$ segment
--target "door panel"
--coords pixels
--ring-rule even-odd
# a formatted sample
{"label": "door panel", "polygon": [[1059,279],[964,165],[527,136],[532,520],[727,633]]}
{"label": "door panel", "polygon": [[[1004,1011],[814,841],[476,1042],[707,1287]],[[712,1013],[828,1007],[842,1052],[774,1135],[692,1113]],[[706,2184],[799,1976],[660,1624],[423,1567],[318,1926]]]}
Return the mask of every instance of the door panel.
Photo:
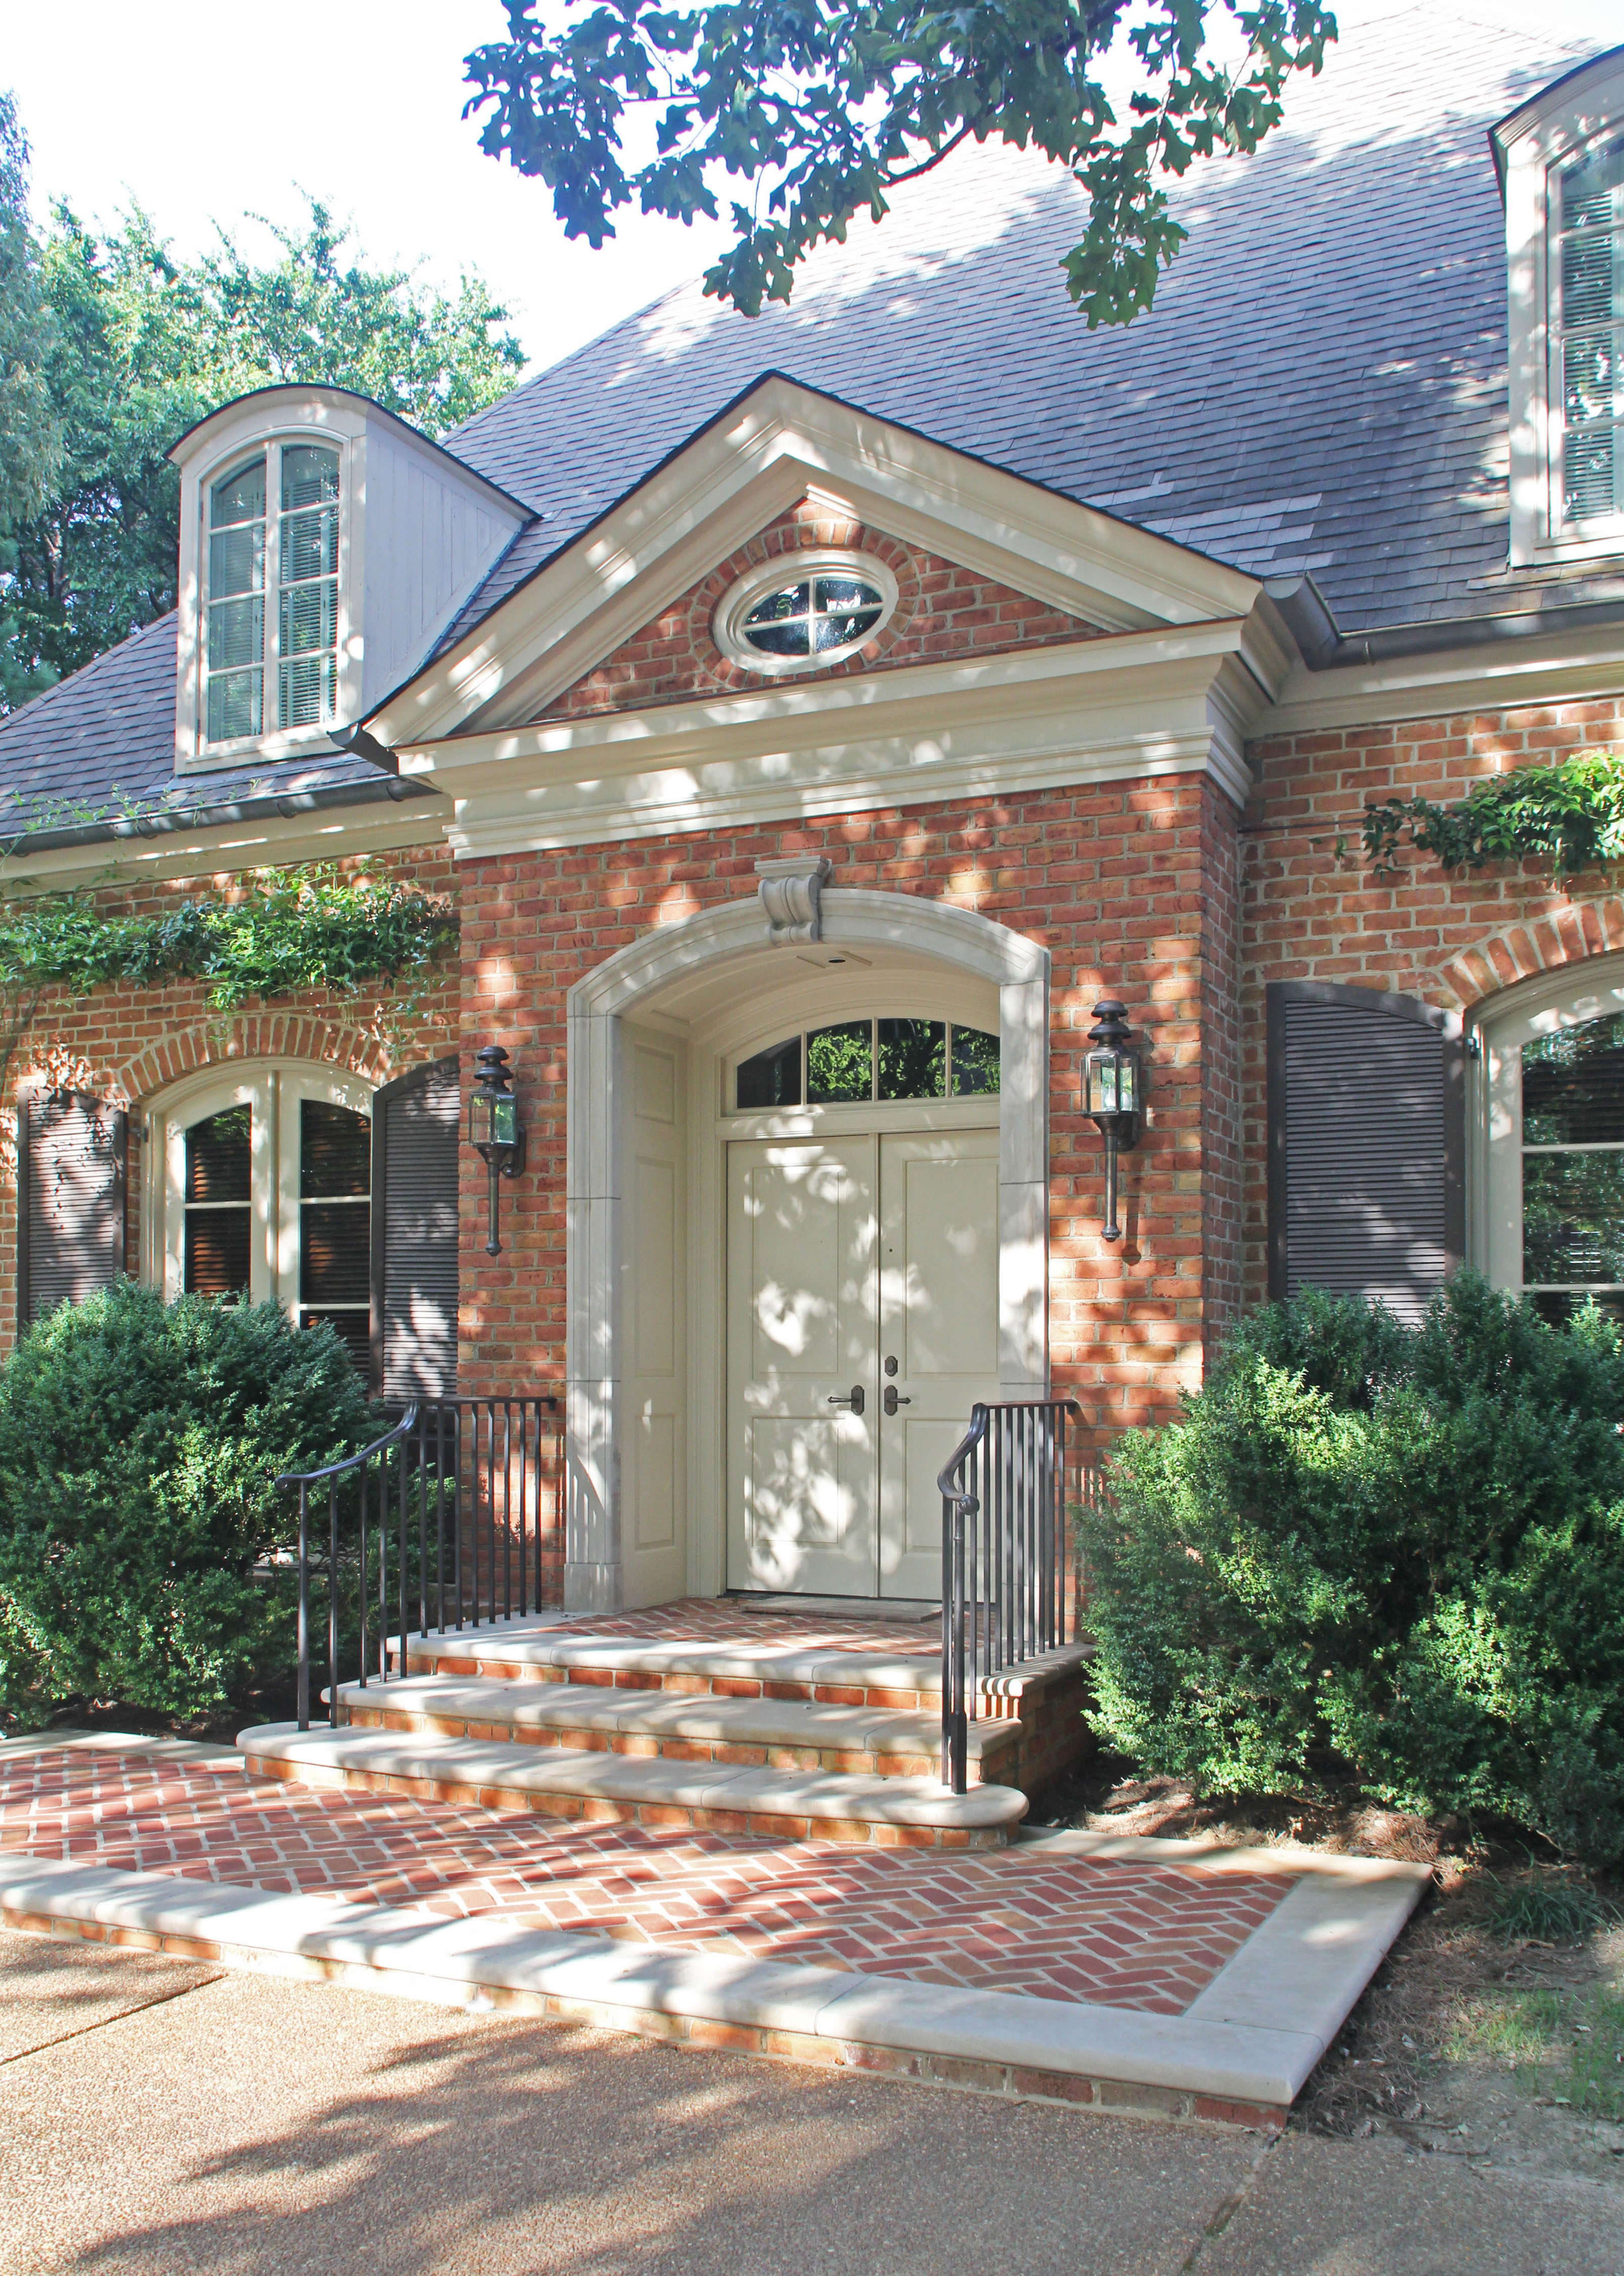
{"label": "door panel", "polygon": [[684,1302],[686,1257],[681,1169],[683,1070],[680,1047],[665,1037],[627,1024],[625,1041],[631,1076],[632,1110],[625,1168],[626,1229],[623,1306],[628,1366],[626,1385],[626,1432],[623,1445],[623,1505],[628,1521],[622,1545],[628,1609],[672,1600],[684,1593],[687,1580]]}
{"label": "door panel", "polygon": [[[876,1141],[866,1134],[838,1141],[737,1144],[728,1149],[730,1586],[834,1595],[873,1595],[876,1583]],[[829,1403],[856,1387],[864,1392],[864,1414]]]}
{"label": "door panel", "polygon": [[940,1592],[941,1499],[935,1481],[967,1428],[973,1402],[998,1396],[998,1134],[995,1129],[940,1136],[889,1135],[880,1141],[882,1202],[880,1340],[881,1390],[895,1389],[899,1411],[881,1417],[880,1596],[934,1599]]}

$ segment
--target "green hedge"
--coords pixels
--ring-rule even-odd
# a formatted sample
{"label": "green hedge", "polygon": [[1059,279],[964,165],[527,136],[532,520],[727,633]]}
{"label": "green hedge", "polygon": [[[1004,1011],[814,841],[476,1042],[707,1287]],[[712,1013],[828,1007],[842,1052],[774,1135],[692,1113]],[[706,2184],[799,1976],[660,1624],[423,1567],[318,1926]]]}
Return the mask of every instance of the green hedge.
{"label": "green hedge", "polygon": [[188,1297],[167,1308],[156,1293],[125,1280],[82,1304],[63,1307],[29,1331],[0,1371],[0,1712],[31,1721],[65,1700],[106,1697],[165,1714],[193,1715],[224,1705],[254,1672],[288,1663],[293,1650],[292,1575],[255,1579],[254,1560],[289,1534],[289,1498],[272,1491],[278,1472],[321,1466],[363,1442],[376,1424],[349,1353],[330,1327],[299,1332],[279,1305],[240,1306]]}
{"label": "green hedge", "polygon": [[1110,1505],[1078,1516],[1089,1579],[1098,1719],[1104,1733],[1147,1769],[1189,1777],[1207,1793],[1302,1793],[1351,1772],[1372,1797],[1407,1809],[1508,1815],[1573,1856],[1608,1863],[1624,1855],[1624,1355],[1618,1330],[1592,1308],[1559,1330],[1474,1274],[1461,1274],[1413,1331],[1362,1303],[1308,1295],[1250,1315],[1177,1423],[1127,1435],[1109,1467]]}

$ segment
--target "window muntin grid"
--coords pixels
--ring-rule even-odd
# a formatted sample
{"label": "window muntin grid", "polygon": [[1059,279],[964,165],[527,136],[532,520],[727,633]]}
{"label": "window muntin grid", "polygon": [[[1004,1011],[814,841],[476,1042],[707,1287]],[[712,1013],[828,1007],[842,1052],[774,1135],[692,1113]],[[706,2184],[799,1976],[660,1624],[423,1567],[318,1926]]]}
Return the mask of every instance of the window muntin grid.
{"label": "window muntin grid", "polygon": [[881,589],[866,578],[844,573],[819,574],[782,586],[763,596],[743,614],[739,636],[747,646],[770,657],[831,660],[858,647],[877,626],[884,611]]}
{"label": "window muntin grid", "polygon": [[911,1018],[870,1017],[838,1021],[785,1038],[743,1059],[735,1068],[732,1106],[736,1113],[823,1105],[901,1103],[998,1094],[999,1088],[999,1038],[996,1033],[946,1021]]}
{"label": "window muntin grid", "polygon": [[1557,242],[1558,299],[1554,364],[1561,408],[1561,483],[1563,519],[1580,525],[1609,520],[1624,514],[1624,139],[1620,139],[1559,171]]}
{"label": "window muntin grid", "polygon": [[894,614],[899,597],[896,579],[882,559],[862,551],[802,550],[745,573],[724,595],[713,616],[712,631],[722,653],[747,669],[770,677],[817,671],[856,656]]}
{"label": "window muntin grid", "polygon": [[209,495],[205,649],[204,742],[213,746],[318,725],[338,716],[340,470],[338,451],[326,445],[277,442],[210,485]]}
{"label": "window muntin grid", "polygon": [[1592,1295],[1605,1309],[1624,1317],[1624,1013],[1614,1013],[1535,1037],[1522,1046],[1522,1282],[1538,1309],[1548,1317],[1563,1318]]}

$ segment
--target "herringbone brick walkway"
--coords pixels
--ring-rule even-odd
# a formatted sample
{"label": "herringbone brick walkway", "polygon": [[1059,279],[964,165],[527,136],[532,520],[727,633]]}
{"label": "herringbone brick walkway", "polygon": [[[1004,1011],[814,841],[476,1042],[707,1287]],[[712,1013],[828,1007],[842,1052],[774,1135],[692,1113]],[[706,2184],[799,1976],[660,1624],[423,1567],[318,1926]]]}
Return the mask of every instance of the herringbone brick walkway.
{"label": "herringbone brick walkway", "polygon": [[0,1850],[290,1893],[330,1894],[455,1916],[489,1913],[549,1928],[937,1983],[1180,2014],[1271,1913],[1293,1885],[1287,1874],[1206,1874],[1201,1869],[1101,1861],[1020,1848],[984,1853],[873,1848],[553,1820],[388,1796],[252,1782],[231,1762],[178,1764],[135,1754],[63,1749],[0,1762]]}

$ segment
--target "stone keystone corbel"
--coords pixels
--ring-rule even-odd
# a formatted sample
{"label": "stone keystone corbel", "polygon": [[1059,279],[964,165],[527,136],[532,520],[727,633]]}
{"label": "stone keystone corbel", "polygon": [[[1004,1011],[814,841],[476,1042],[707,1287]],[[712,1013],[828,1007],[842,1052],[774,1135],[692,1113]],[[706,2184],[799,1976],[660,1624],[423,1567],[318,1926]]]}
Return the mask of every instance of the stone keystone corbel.
{"label": "stone keystone corbel", "polygon": [[755,861],[761,901],[767,918],[767,938],[771,945],[794,945],[821,942],[821,891],[832,868],[828,857],[819,855]]}

